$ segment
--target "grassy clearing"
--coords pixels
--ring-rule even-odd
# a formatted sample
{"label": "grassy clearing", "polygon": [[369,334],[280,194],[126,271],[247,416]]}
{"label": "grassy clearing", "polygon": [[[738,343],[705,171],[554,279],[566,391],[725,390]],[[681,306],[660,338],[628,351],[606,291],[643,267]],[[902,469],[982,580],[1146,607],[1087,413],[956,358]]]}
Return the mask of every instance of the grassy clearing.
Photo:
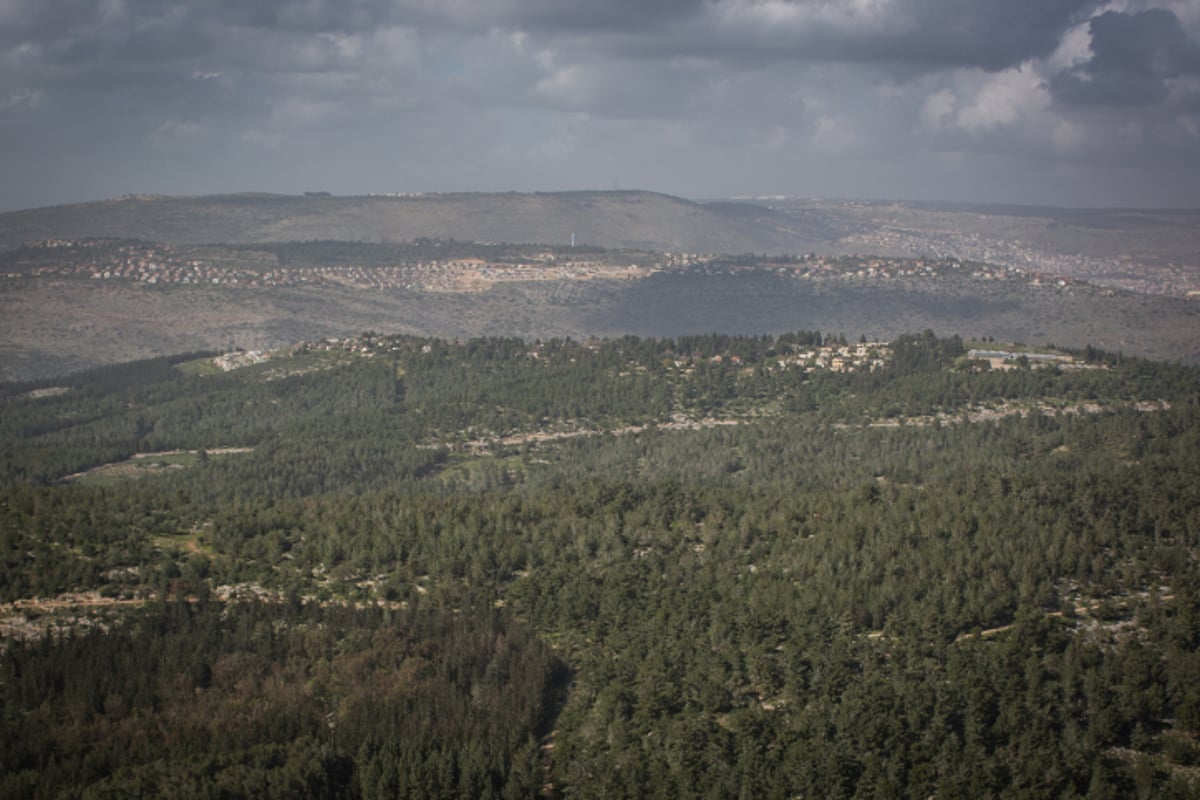
{"label": "grassy clearing", "polygon": [[267,361],[255,366],[259,374],[266,380],[271,380],[335,368],[352,360],[356,355],[339,351],[316,350],[299,352],[292,355],[275,354]]}
{"label": "grassy clearing", "polygon": [[152,541],[155,547],[168,551],[172,549],[191,554],[199,554],[214,558],[216,552],[212,546],[204,541],[203,535],[199,532],[188,532],[171,535],[161,535],[153,537]]}
{"label": "grassy clearing", "polygon": [[200,358],[175,364],[175,368],[184,374],[190,376],[209,376],[221,374],[222,370],[214,364],[211,358]]}
{"label": "grassy clearing", "polygon": [[455,485],[473,488],[500,485],[511,482],[519,478],[527,468],[521,457],[516,455],[504,457],[484,456],[464,457],[456,461],[442,471],[438,477],[439,482],[446,486]]}
{"label": "grassy clearing", "polygon": [[160,473],[170,469],[178,469],[193,465],[197,461],[194,455],[190,462],[186,463],[177,457],[160,460],[132,459],[98,467],[77,476],[73,476],[67,479],[83,485],[100,486],[112,485],[128,480],[141,478]]}
{"label": "grassy clearing", "polygon": [[[69,476],[65,480],[83,485],[102,486],[112,485],[127,480],[140,478],[162,473],[167,470],[193,467],[202,461],[201,451],[185,451],[180,450],[149,453],[139,453],[126,460],[98,466],[84,472]],[[206,456],[216,458],[238,453],[249,452],[251,448],[220,448],[206,451]]]}

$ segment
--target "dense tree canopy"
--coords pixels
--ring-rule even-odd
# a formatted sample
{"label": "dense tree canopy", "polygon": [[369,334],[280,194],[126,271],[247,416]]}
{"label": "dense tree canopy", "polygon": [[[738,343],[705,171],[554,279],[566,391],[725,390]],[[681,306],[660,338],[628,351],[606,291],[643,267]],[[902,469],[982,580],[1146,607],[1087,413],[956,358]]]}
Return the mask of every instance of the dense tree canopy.
{"label": "dense tree canopy", "polygon": [[[155,361],[66,378],[53,387],[5,386],[0,426],[0,589],[10,624],[0,660],[0,797],[220,796],[413,797],[793,797],[1194,797],[1200,789],[1200,561],[1200,372],[1090,351],[1050,366],[1015,359],[1009,370],[970,360],[966,342],[923,334],[856,346],[807,332],[781,337],[449,342],[368,334],[220,374],[198,359]],[[30,602],[90,590],[88,609]]]}

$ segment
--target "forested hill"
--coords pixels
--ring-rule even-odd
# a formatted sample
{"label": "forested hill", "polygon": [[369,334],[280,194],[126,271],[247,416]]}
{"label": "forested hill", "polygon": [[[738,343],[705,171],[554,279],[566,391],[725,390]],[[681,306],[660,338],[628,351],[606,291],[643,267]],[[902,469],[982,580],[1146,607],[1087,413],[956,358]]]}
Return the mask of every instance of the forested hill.
{"label": "forested hill", "polygon": [[185,797],[1197,797],[1200,776],[1200,369],[1088,351],[1065,352],[921,334],[868,343],[804,331],[780,336],[458,341],[368,335],[271,354],[188,354],[0,389],[0,798],[172,796]]}
{"label": "forested hill", "polygon": [[808,252],[820,244],[815,237],[795,231],[796,223],[767,209],[751,205],[701,204],[662,194],[638,191],[582,191],[550,193],[479,193],[336,197],[325,195],[290,196],[267,194],[248,194],[193,197],[137,196],[0,214],[0,246],[14,246],[26,241],[102,237],[134,238],[174,244],[201,243],[247,243],[328,240],[367,242],[401,242],[422,237],[477,242],[531,242],[570,245],[573,233],[578,244],[615,248],[724,253],[759,252]]}

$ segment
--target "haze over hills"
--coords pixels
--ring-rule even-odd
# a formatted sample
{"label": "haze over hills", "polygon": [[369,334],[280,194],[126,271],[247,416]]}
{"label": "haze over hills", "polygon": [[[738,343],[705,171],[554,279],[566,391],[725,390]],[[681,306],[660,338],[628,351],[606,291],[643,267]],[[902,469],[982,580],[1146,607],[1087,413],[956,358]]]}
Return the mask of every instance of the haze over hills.
{"label": "haze over hills", "polygon": [[1178,296],[1200,291],[1200,210],[1072,209],[1037,206],[946,204],[763,197],[698,202],[648,191],[579,191],[544,193],[475,193],[333,196],[318,192],[302,196],[255,193],[189,197],[141,195],[0,214],[0,249],[35,240],[110,237],[178,244],[223,243],[239,244],[324,240],[364,242],[402,242],[421,237],[475,242],[570,244],[573,236],[579,244],[606,248],[726,254],[750,253],[787,254],[803,253],[957,257],[1082,279],[1098,285]]}

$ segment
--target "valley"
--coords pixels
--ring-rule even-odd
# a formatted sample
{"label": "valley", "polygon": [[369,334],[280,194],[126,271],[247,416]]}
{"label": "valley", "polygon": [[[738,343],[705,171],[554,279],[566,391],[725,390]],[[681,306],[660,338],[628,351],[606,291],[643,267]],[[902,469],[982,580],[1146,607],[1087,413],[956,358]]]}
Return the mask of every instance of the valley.
{"label": "valley", "polygon": [[1103,349],[1186,363],[1200,363],[1200,305],[1196,301],[1200,223],[1185,212],[1078,211],[1016,207],[933,207],[887,203],[779,199],[697,203],[645,192],[584,192],[528,195],[433,195],[355,198],[236,195],[201,198],[138,197],[0,215],[0,359],[0,380],[26,380],[99,365],[195,349],[272,349],[303,341],[375,331],[456,338],[510,334],[527,338],[780,332],[804,328],[881,339],[928,328],[940,334]]}

